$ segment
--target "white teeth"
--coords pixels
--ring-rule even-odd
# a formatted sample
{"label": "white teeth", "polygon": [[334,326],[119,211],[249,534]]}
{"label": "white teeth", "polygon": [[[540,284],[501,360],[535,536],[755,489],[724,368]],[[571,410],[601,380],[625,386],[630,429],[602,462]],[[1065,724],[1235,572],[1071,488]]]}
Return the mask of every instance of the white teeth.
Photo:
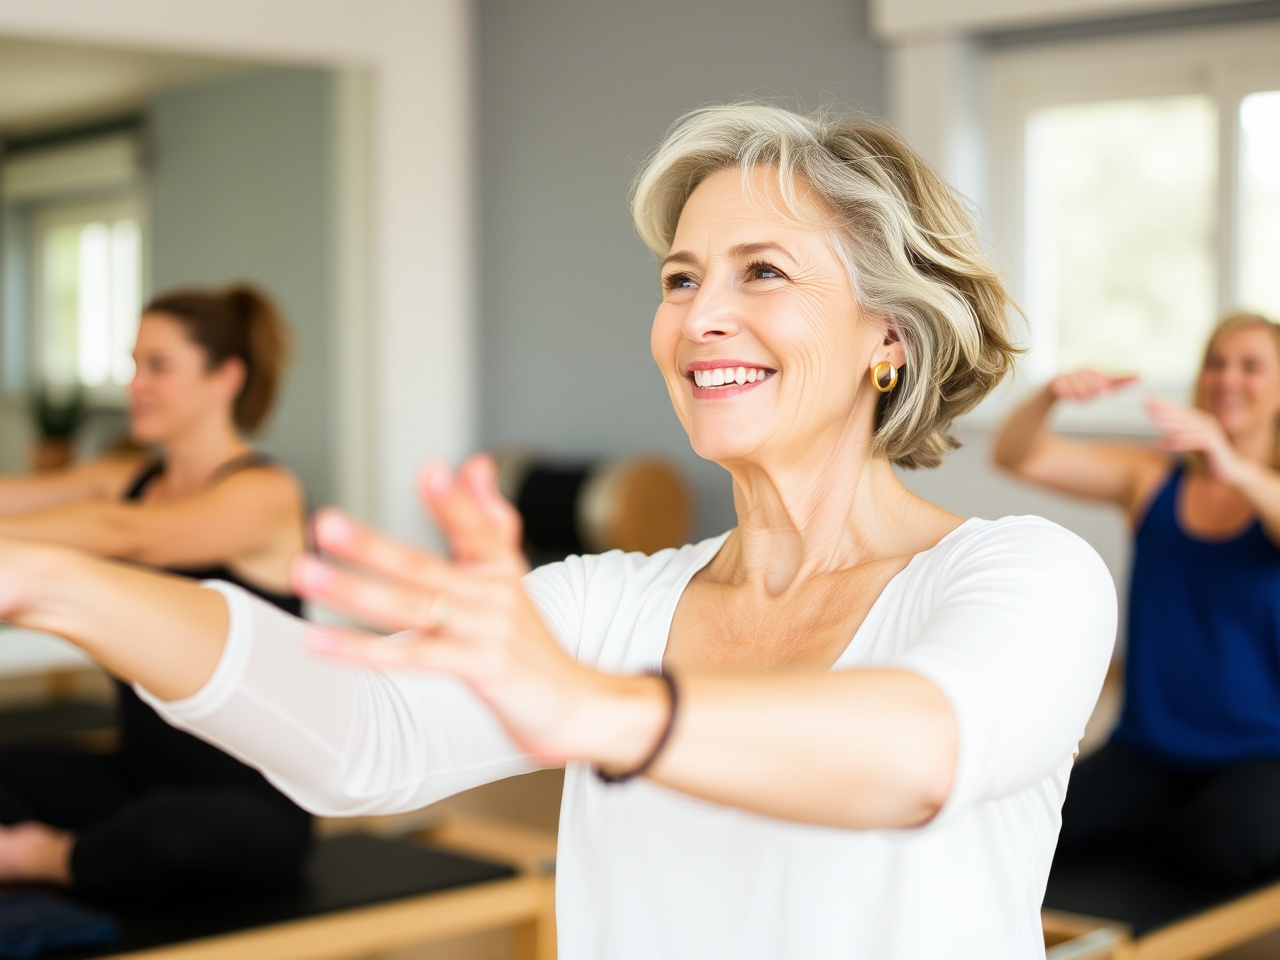
{"label": "white teeth", "polygon": [[757,382],[765,379],[768,375],[764,369],[739,367],[733,368],[717,368],[709,370],[694,370],[692,376],[696,386],[704,388],[736,384],[740,385]]}

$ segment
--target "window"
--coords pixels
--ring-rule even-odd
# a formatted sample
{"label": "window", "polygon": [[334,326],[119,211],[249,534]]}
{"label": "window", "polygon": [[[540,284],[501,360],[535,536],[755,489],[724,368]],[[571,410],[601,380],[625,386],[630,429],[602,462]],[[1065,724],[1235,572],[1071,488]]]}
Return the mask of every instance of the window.
{"label": "window", "polygon": [[132,377],[132,348],[146,280],[146,223],[142,189],[141,145],[136,125],[126,121],[103,133],[58,135],[8,145],[2,170],[4,278],[2,332],[5,356],[0,369],[0,386],[11,395],[39,388],[60,396],[75,391],[94,405],[118,405],[124,401],[124,387]]}
{"label": "window", "polygon": [[33,290],[35,355],[41,382],[55,386],[78,384],[93,394],[109,397],[130,381],[133,371],[131,355],[141,302],[141,218],[137,198],[130,197],[94,203],[43,208],[33,220],[32,249],[35,272]]}
{"label": "window", "polygon": [[[1280,320],[1280,274],[1275,265],[1280,243],[1280,64],[1274,53],[1280,43],[1280,24],[1259,26],[1036,45],[992,51],[988,62],[994,129],[993,191],[999,247],[1011,253],[1008,272],[1033,329],[1026,381],[1039,382],[1058,371],[1086,365],[1141,373],[1148,390],[1186,399],[1207,332],[1219,314],[1230,308],[1252,309]],[[1143,423],[1135,395],[1077,414],[1084,427],[1129,429]]]}

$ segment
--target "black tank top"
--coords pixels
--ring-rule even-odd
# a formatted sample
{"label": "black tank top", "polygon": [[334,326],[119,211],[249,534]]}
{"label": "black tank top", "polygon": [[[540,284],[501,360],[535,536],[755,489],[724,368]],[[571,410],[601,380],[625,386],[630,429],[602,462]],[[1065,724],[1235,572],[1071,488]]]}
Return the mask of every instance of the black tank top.
{"label": "black tank top", "polygon": [[[131,686],[118,681],[117,719],[120,755],[133,775],[145,783],[194,786],[238,786],[278,797],[283,803],[290,803],[255,770],[195,736],[172,727],[136,695]],[[207,567],[167,568],[166,572],[198,580],[215,579],[237,584],[291,614],[301,615],[301,600],[297,595],[272,592],[241,578],[224,565],[212,565]],[[164,462],[156,462],[145,469],[124,494],[123,501],[138,502],[150,483],[163,474]],[[266,455],[253,452],[222,465],[210,480],[220,479],[238,470],[272,462]]]}

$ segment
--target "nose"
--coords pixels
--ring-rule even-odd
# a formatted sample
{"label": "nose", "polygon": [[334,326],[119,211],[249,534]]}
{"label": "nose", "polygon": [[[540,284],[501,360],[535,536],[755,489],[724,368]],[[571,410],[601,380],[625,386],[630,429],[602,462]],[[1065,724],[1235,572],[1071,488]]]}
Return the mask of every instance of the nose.
{"label": "nose", "polygon": [[739,297],[730,284],[704,282],[686,310],[682,324],[682,333],[689,340],[695,342],[712,342],[732,337],[738,333],[741,325]]}

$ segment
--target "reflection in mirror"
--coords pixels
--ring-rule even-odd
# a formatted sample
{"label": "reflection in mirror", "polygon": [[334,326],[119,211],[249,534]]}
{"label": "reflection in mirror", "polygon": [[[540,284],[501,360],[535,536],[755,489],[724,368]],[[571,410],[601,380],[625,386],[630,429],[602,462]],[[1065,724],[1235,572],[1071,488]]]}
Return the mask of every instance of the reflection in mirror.
{"label": "reflection in mirror", "polygon": [[126,392],[139,307],[154,293],[183,286],[209,287],[249,280],[275,295],[297,334],[297,353],[278,412],[258,442],[299,472],[314,503],[330,499],[327,368],[333,303],[335,187],[333,145],[336,80],[331,70],[170,53],[0,38],[0,472],[29,470],[40,438],[71,434],[73,456],[87,457],[127,436]]}

